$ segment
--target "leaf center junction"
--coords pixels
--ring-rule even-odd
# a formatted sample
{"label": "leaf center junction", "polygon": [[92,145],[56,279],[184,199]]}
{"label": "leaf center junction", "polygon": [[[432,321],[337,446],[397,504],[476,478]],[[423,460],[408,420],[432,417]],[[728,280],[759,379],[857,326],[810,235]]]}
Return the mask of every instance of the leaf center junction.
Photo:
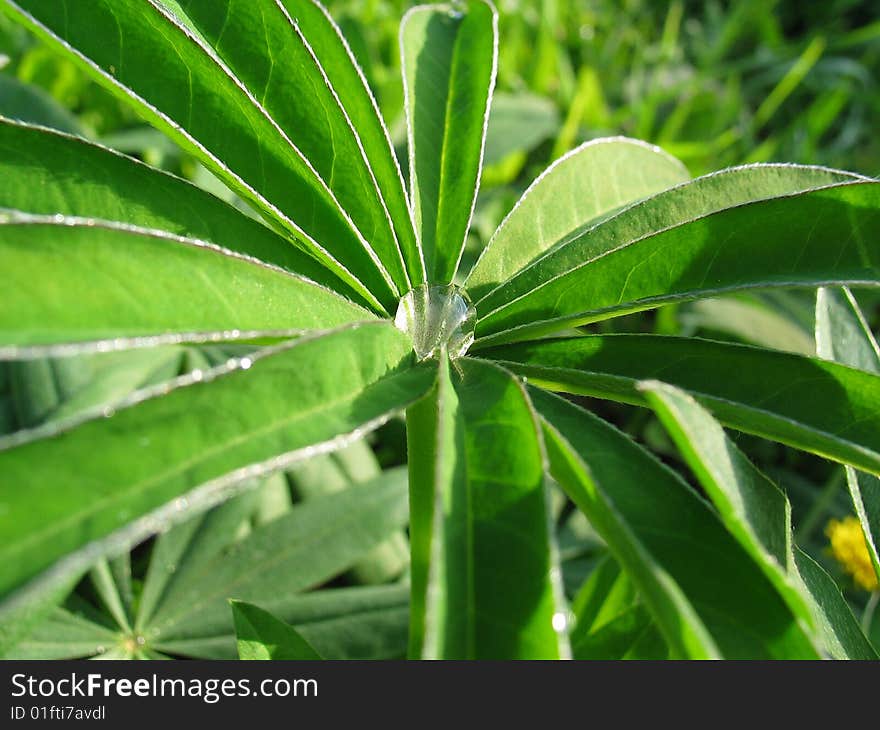
{"label": "leaf center junction", "polygon": [[438,358],[444,348],[452,360],[465,354],[473,342],[476,319],[476,312],[466,294],[460,287],[449,285],[445,286],[422,286],[408,292],[400,301],[395,318],[395,326],[411,337],[414,350],[419,360]]}

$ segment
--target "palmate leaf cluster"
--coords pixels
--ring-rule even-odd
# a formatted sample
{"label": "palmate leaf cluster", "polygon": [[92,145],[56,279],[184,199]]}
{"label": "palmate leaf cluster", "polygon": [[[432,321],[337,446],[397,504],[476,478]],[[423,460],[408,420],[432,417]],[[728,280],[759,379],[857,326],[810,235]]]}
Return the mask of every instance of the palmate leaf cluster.
{"label": "palmate leaf cluster", "polygon": [[[656,147],[620,137],[593,140],[560,158],[538,177],[497,229],[473,268],[461,264],[482,168],[498,58],[497,12],[486,0],[416,7],[403,16],[400,33],[408,154],[402,170],[370,89],[332,18],[313,0],[2,0],[3,13],[57,48],[198,161],[248,205],[233,207],[187,182],[81,138],[0,119],[0,352],[14,393],[41,375],[53,384],[57,402],[17,416],[10,435],[0,437],[0,647],[8,656],[228,656],[237,647],[243,657],[499,657],[876,658],[833,580],[794,543],[788,496],[745,457],[724,426],[842,463],[876,570],[880,507],[880,353],[850,288],[880,285],[880,184],[857,174],[801,165],[749,165],[691,179],[684,165]],[[741,290],[816,289],[816,356],[685,337],[587,334],[585,324]],[[569,605],[563,583],[553,495],[560,486],[609,552]],[[629,436],[584,409],[582,396],[636,405],[654,411],[700,485],[700,492]],[[406,417],[409,470],[383,471],[361,439],[401,413]],[[128,547],[158,531],[142,585],[133,582]],[[87,569],[104,615],[64,597]],[[352,569],[377,585],[311,591]],[[303,490],[316,481],[323,495],[290,505],[285,469]],[[394,326],[400,300],[429,302],[407,326]],[[412,340],[417,327],[431,334],[426,351]],[[87,355],[90,373],[72,367]]]}

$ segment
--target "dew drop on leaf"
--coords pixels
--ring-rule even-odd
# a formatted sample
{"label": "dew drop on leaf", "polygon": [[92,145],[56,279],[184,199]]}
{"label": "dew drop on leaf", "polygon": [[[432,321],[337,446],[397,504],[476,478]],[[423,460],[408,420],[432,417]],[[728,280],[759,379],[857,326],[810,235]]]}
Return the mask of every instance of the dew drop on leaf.
{"label": "dew drop on leaf", "polygon": [[445,348],[451,360],[465,355],[473,342],[476,319],[476,312],[463,290],[453,285],[445,286],[426,286],[413,289],[401,299],[395,317],[395,326],[411,337],[414,351],[420,361],[439,357],[441,350]]}

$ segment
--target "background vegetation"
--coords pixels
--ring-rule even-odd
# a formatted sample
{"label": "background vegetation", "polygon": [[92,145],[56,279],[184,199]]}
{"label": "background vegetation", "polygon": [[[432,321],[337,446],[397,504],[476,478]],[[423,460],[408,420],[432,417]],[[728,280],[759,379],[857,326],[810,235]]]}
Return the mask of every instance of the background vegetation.
{"label": "background vegetation", "polygon": [[[693,175],[740,163],[782,161],[820,164],[880,176],[880,22],[871,3],[848,0],[818,3],[751,0],[730,3],[632,0],[497,0],[501,16],[499,77],[490,126],[483,183],[467,253],[472,259],[531,180],[554,159],[587,139],[619,134],[651,141],[684,161]],[[230,193],[207,172],[53,52],[0,17],[0,114],[87,136],[187,178],[228,200]],[[744,294],[625,317],[601,326],[603,330],[696,334],[813,354],[814,298],[810,293]],[[746,435],[731,434],[741,448],[785,489],[792,501],[797,541],[833,574],[858,615],[869,617],[872,595],[831,558],[826,526],[852,513],[842,466]],[[394,423],[337,457],[323,457],[269,481],[258,503],[211,517],[232,525],[227,543],[243,539],[252,529],[289,513],[294,504],[406,462],[403,423]],[[106,367],[75,358],[67,362],[0,364],[0,434],[44,422],[112,393],[94,393],[94,382],[109,382]],[[410,4],[401,0],[327,0],[369,79],[398,147],[405,143],[397,34],[401,15]],[[64,620],[84,615],[109,627],[107,646],[87,642],[54,649],[56,655],[146,655],[136,643],[114,648],[114,633],[142,599],[141,590],[156,552],[154,540],[135,549],[130,560],[106,568],[127,573],[131,595],[119,597],[98,570],[83,580],[69,599]],[[351,624],[356,656],[389,656],[405,647],[405,595],[392,585],[405,578],[405,542],[401,533],[332,585],[377,585],[372,638],[366,641]],[[557,511],[567,589],[573,594],[604,556],[603,547],[581,516],[560,496]],[[589,405],[652,449],[694,482],[652,412],[598,401]],[[133,387],[226,358],[228,348],[201,346],[164,361],[141,364],[137,375],[126,362],[117,388]],[[45,637],[69,635],[50,625],[34,637],[30,653],[48,656]],[[876,333],[880,320],[880,299],[872,295],[858,297]],[[223,655],[224,650],[180,645],[171,655]],[[321,611],[306,604],[285,615],[308,617]],[[871,627],[872,641],[880,649],[880,618]]]}

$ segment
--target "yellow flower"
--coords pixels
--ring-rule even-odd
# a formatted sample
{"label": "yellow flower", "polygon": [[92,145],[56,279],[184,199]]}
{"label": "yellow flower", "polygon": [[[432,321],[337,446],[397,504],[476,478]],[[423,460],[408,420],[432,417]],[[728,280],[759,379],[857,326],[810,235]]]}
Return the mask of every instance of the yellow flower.
{"label": "yellow flower", "polygon": [[826,534],[830,539],[831,552],[847,573],[851,574],[858,585],[868,591],[876,591],[878,587],[878,579],[874,569],[861,525],[858,519],[853,516],[848,516],[841,520],[831,519],[826,529]]}

